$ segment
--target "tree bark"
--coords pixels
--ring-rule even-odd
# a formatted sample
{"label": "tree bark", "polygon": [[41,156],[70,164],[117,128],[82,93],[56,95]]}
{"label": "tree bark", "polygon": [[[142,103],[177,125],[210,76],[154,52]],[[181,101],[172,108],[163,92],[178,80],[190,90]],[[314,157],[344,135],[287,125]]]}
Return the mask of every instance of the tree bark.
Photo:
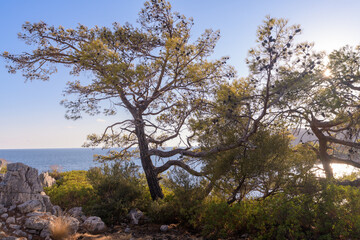
{"label": "tree bark", "polygon": [[327,152],[327,144],[328,142],[326,136],[320,131],[316,125],[316,121],[312,121],[310,125],[311,129],[319,141],[319,157],[324,169],[326,176],[327,179],[333,179],[333,171],[331,165],[330,166],[331,160]]}
{"label": "tree bark", "polygon": [[143,169],[145,173],[150,192],[152,199],[155,200],[159,199],[164,197],[161,187],[160,187],[156,172],[149,154],[149,150],[147,141],[145,135],[145,131],[143,119],[141,117],[136,120],[137,121],[136,128],[136,133],[138,140],[140,154],[141,162]]}

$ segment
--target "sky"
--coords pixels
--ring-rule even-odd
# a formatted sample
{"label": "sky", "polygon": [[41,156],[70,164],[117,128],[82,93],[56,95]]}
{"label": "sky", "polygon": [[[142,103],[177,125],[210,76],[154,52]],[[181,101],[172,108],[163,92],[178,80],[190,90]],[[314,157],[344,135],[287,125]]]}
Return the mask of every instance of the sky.
{"label": "sky", "polygon": [[[346,45],[355,45],[360,44],[360,1],[354,0],[319,0],[315,1],[265,0],[248,1],[242,0],[172,0],[171,3],[174,10],[188,17],[193,17],[195,23],[192,34],[196,39],[205,29],[221,30],[221,37],[215,50],[213,57],[230,56],[229,63],[237,69],[239,76],[247,76],[247,69],[245,59],[250,48],[255,46],[256,30],[268,14],[272,17],[289,19],[289,24],[301,24],[303,31],[298,40],[314,42],[316,49],[328,52]],[[67,82],[76,79],[90,77],[86,73],[77,78],[69,75],[68,69],[62,68],[46,82],[38,81],[26,82],[20,73],[10,75],[5,67],[6,62],[0,57],[0,149],[51,148],[80,148],[86,139],[87,134],[94,133],[102,133],[106,126],[116,121],[126,118],[129,114],[124,111],[114,117],[96,116],[85,116],[81,119],[74,121],[65,119],[65,108],[60,103]],[[3,12],[0,16],[0,52],[19,53],[31,50],[28,46],[17,38],[17,33],[21,31],[21,26],[25,21],[34,22],[44,21],[49,25],[57,26],[61,25],[67,28],[75,28],[79,23],[92,27],[96,25],[110,27],[113,22],[117,22],[121,24],[128,22],[136,25],[137,16],[143,5],[144,1],[138,0],[65,0],[59,1],[37,0],[14,0],[10,1],[0,0],[0,8]]]}

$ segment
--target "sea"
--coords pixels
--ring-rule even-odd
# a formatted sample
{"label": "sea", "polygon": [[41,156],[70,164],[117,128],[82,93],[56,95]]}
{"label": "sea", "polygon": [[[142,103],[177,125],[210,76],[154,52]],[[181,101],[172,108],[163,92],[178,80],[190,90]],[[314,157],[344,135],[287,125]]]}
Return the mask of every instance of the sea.
{"label": "sea", "polygon": [[[57,148],[55,149],[0,149],[0,159],[4,159],[10,163],[20,162],[32,167],[38,169],[39,173],[49,171],[55,169],[59,171],[84,170],[88,170],[92,167],[100,166],[99,163],[94,161],[94,154],[101,155],[106,155],[110,150],[95,148],[97,149],[85,148]],[[135,164],[139,165],[139,160],[134,160]]]}

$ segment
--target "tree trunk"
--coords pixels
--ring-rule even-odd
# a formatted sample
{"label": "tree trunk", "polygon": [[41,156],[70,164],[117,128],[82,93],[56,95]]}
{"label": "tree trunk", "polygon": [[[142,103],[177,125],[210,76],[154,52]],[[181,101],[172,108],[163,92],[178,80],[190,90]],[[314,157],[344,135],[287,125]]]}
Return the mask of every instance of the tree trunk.
{"label": "tree trunk", "polygon": [[319,139],[319,150],[320,160],[322,163],[326,176],[327,179],[332,179],[333,177],[333,172],[332,168],[330,164],[330,160],[328,155],[327,152],[327,142]]}
{"label": "tree trunk", "polygon": [[143,169],[145,173],[148,185],[152,199],[155,200],[159,199],[164,197],[162,190],[159,184],[159,181],[155,172],[153,164],[151,159],[147,152],[149,152],[148,145],[147,140],[146,142],[145,132],[143,120],[141,119],[137,125],[136,128],[136,133],[138,140],[140,154],[141,162]]}

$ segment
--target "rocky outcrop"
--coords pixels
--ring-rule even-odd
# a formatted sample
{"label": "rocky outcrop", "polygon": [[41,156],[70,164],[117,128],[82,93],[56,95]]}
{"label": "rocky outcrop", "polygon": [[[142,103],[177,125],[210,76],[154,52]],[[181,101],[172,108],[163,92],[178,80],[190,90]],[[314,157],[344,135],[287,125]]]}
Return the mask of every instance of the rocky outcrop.
{"label": "rocky outcrop", "polygon": [[43,187],[50,187],[57,182],[56,181],[53,177],[50,176],[48,172],[44,172],[39,175],[39,177],[40,181]]}
{"label": "rocky outcrop", "polygon": [[22,163],[11,163],[7,165],[7,171],[3,180],[0,184],[0,203],[6,207],[21,204],[30,200],[37,200],[41,203],[42,207],[49,211],[52,207],[49,200],[47,196],[43,194],[43,188],[38,177],[38,173],[37,169],[28,166]]}
{"label": "rocky outcrop", "polygon": [[[7,235],[16,236],[9,238],[19,239],[22,237],[28,239],[38,238],[45,239],[50,239],[52,226],[66,224],[70,235],[76,233],[81,226],[81,231],[87,231],[93,233],[101,233],[107,230],[103,221],[98,217],[86,217],[81,207],[72,208],[66,213],[58,206],[53,206],[48,196],[43,192],[43,188],[36,169],[32,168],[21,163],[8,164],[8,170],[3,181],[0,184],[0,230],[7,232]],[[2,239],[0,231],[0,239]]]}

